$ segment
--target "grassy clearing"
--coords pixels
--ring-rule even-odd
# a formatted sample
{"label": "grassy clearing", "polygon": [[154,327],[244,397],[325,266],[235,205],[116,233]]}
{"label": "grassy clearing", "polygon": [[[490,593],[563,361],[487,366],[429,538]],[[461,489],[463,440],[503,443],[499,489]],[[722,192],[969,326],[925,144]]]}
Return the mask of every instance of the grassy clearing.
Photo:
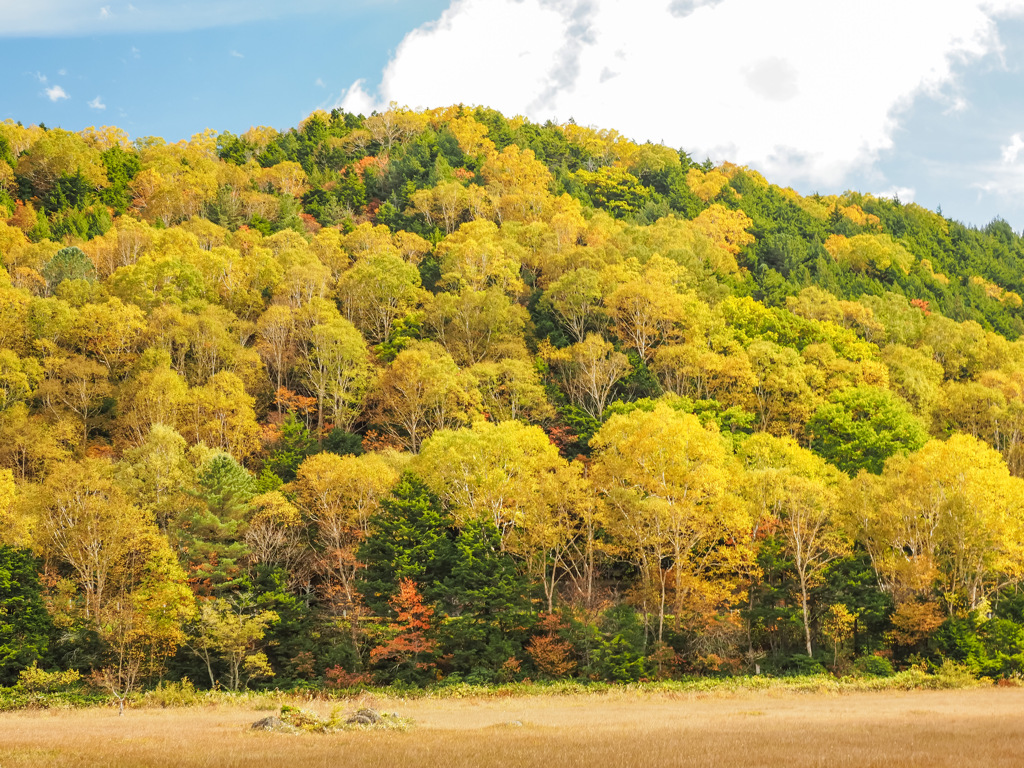
{"label": "grassy clearing", "polygon": [[[405,766],[434,765],[477,768],[548,765],[554,757],[561,768],[635,765],[732,767],[777,766],[1018,766],[1024,746],[1024,689],[987,687],[970,690],[849,691],[848,695],[796,690],[645,691],[623,687],[598,693],[520,696],[392,698],[367,694],[344,702],[351,709],[368,706],[412,719],[410,730],[295,734],[252,732],[248,726],[262,715],[265,702],[253,700],[199,707],[134,709],[119,719],[114,709],[40,710],[0,714],[0,764],[5,768],[59,765],[68,768],[91,766],[245,766]],[[303,706],[327,718],[337,702],[311,702]]]}

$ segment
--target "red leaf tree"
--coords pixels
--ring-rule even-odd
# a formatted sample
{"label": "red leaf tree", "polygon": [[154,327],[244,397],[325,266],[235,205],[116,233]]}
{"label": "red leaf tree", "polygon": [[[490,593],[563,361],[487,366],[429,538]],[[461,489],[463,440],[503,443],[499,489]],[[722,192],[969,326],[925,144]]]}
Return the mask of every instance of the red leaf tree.
{"label": "red leaf tree", "polygon": [[396,632],[387,642],[371,650],[370,661],[378,667],[379,676],[386,682],[397,680],[412,682],[421,682],[435,666],[433,659],[436,643],[430,636],[434,611],[432,606],[425,604],[417,586],[411,579],[401,579],[397,594],[389,601],[396,615],[390,627]]}

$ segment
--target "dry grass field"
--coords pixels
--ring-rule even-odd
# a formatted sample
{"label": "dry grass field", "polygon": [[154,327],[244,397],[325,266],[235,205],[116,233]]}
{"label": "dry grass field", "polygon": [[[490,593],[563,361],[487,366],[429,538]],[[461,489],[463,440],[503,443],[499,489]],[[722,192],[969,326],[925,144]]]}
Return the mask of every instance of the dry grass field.
{"label": "dry grass field", "polygon": [[[346,732],[327,735],[251,732],[247,726],[267,713],[236,706],[128,710],[122,719],[111,709],[18,712],[0,715],[0,768],[58,766],[62,768],[158,766],[191,767],[335,766],[405,768],[413,766],[472,768],[539,766],[550,768],[641,766],[764,767],[877,766],[1024,766],[1024,688],[989,688],[970,690],[853,693],[841,695],[785,693],[688,694],[613,692],[605,694],[475,699],[378,699],[367,697],[346,703],[345,709],[368,705],[414,719],[415,727],[405,732]],[[307,707],[328,715],[330,705]]]}

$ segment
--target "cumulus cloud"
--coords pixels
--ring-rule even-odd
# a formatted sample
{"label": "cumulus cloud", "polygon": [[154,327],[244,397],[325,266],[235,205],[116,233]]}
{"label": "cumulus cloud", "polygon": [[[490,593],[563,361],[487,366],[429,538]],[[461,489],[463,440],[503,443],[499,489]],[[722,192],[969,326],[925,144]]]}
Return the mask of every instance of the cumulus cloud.
{"label": "cumulus cloud", "polygon": [[557,119],[615,129],[637,140],[663,141],[697,155],[752,165],[786,183],[839,184],[850,171],[866,169],[889,147],[902,114],[922,95],[950,102],[954,110],[967,108],[956,92],[958,66],[1002,52],[996,22],[1001,16],[1024,14],[1024,0],[960,0],[943,4],[940,13],[932,0],[865,0],[852,6],[811,0],[501,0],[454,0],[439,19],[409,33],[396,50],[375,89],[357,80],[338,102],[346,110],[366,113],[392,101],[422,107],[459,103],[489,105],[509,115],[522,114],[535,120]]}
{"label": "cumulus cloud", "polygon": [[61,86],[55,85],[45,90],[46,95],[51,102],[56,102],[62,99],[66,99],[70,98]]}
{"label": "cumulus cloud", "polygon": [[1024,138],[1021,133],[1016,133],[1011,136],[1008,144],[1003,147],[1001,158],[1003,164],[1010,165],[1015,164],[1022,150],[1024,150]]}
{"label": "cumulus cloud", "polygon": [[92,109],[97,110],[106,110],[106,105],[102,101],[100,96],[96,96],[96,97],[88,102],[88,106]]}
{"label": "cumulus cloud", "polygon": [[347,111],[358,114],[364,114],[368,115],[380,106],[374,97],[364,89],[365,79],[358,79],[349,88],[343,91],[338,103],[341,106]]}

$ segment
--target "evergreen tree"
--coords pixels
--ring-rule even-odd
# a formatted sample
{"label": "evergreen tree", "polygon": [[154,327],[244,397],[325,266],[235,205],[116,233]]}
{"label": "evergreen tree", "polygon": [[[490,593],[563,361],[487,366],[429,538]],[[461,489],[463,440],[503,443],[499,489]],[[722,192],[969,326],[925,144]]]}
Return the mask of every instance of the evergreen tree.
{"label": "evergreen tree", "polygon": [[255,486],[253,478],[236,460],[226,453],[216,453],[205,463],[198,476],[199,489],[195,494],[196,503],[183,510],[172,533],[177,544],[180,558],[195,589],[201,593],[221,592],[233,588],[242,576],[242,561],[248,551],[243,541],[248,503],[254,496]]}
{"label": "evergreen tree", "polygon": [[380,615],[388,613],[390,600],[397,592],[399,582],[403,579],[411,579],[428,602],[438,601],[445,593],[442,583],[452,570],[453,546],[453,521],[442,509],[439,501],[422,480],[412,473],[405,473],[390,496],[382,502],[380,511],[369,519],[370,533],[359,549],[357,557],[366,567],[360,571],[358,588],[368,606]]}
{"label": "evergreen tree", "polygon": [[295,479],[297,469],[302,462],[311,452],[316,442],[302,420],[297,417],[294,412],[289,412],[281,428],[281,436],[278,446],[270,455],[264,465],[264,470],[268,470],[278,476],[283,482],[290,482]]}
{"label": "evergreen tree", "polygon": [[95,269],[88,257],[82,250],[74,246],[60,249],[43,267],[41,273],[50,291],[55,291],[58,285],[65,280],[76,280],[81,279],[95,282],[96,276]]}
{"label": "evergreen tree", "polygon": [[21,670],[32,665],[46,654],[52,627],[51,619],[42,600],[42,591],[38,576],[38,564],[29,550],[0,545],[0,683],[11,685]]}
{"label": "evergreen tree", "polygon": [[488,520],[478,519],[467,522],[455,541],[450,575],[444,582],[446,604],[451,606],[452,618],[442,626],[442,654],[448,657],[451,668],[461,674],[474,674],[484,680],[491,679],[509,659],[522,658],[526,632],[532,622],[527,594],[529,587],[524,577],[519,574],[511,557],[500,549],[501,537],[498,528]]}

